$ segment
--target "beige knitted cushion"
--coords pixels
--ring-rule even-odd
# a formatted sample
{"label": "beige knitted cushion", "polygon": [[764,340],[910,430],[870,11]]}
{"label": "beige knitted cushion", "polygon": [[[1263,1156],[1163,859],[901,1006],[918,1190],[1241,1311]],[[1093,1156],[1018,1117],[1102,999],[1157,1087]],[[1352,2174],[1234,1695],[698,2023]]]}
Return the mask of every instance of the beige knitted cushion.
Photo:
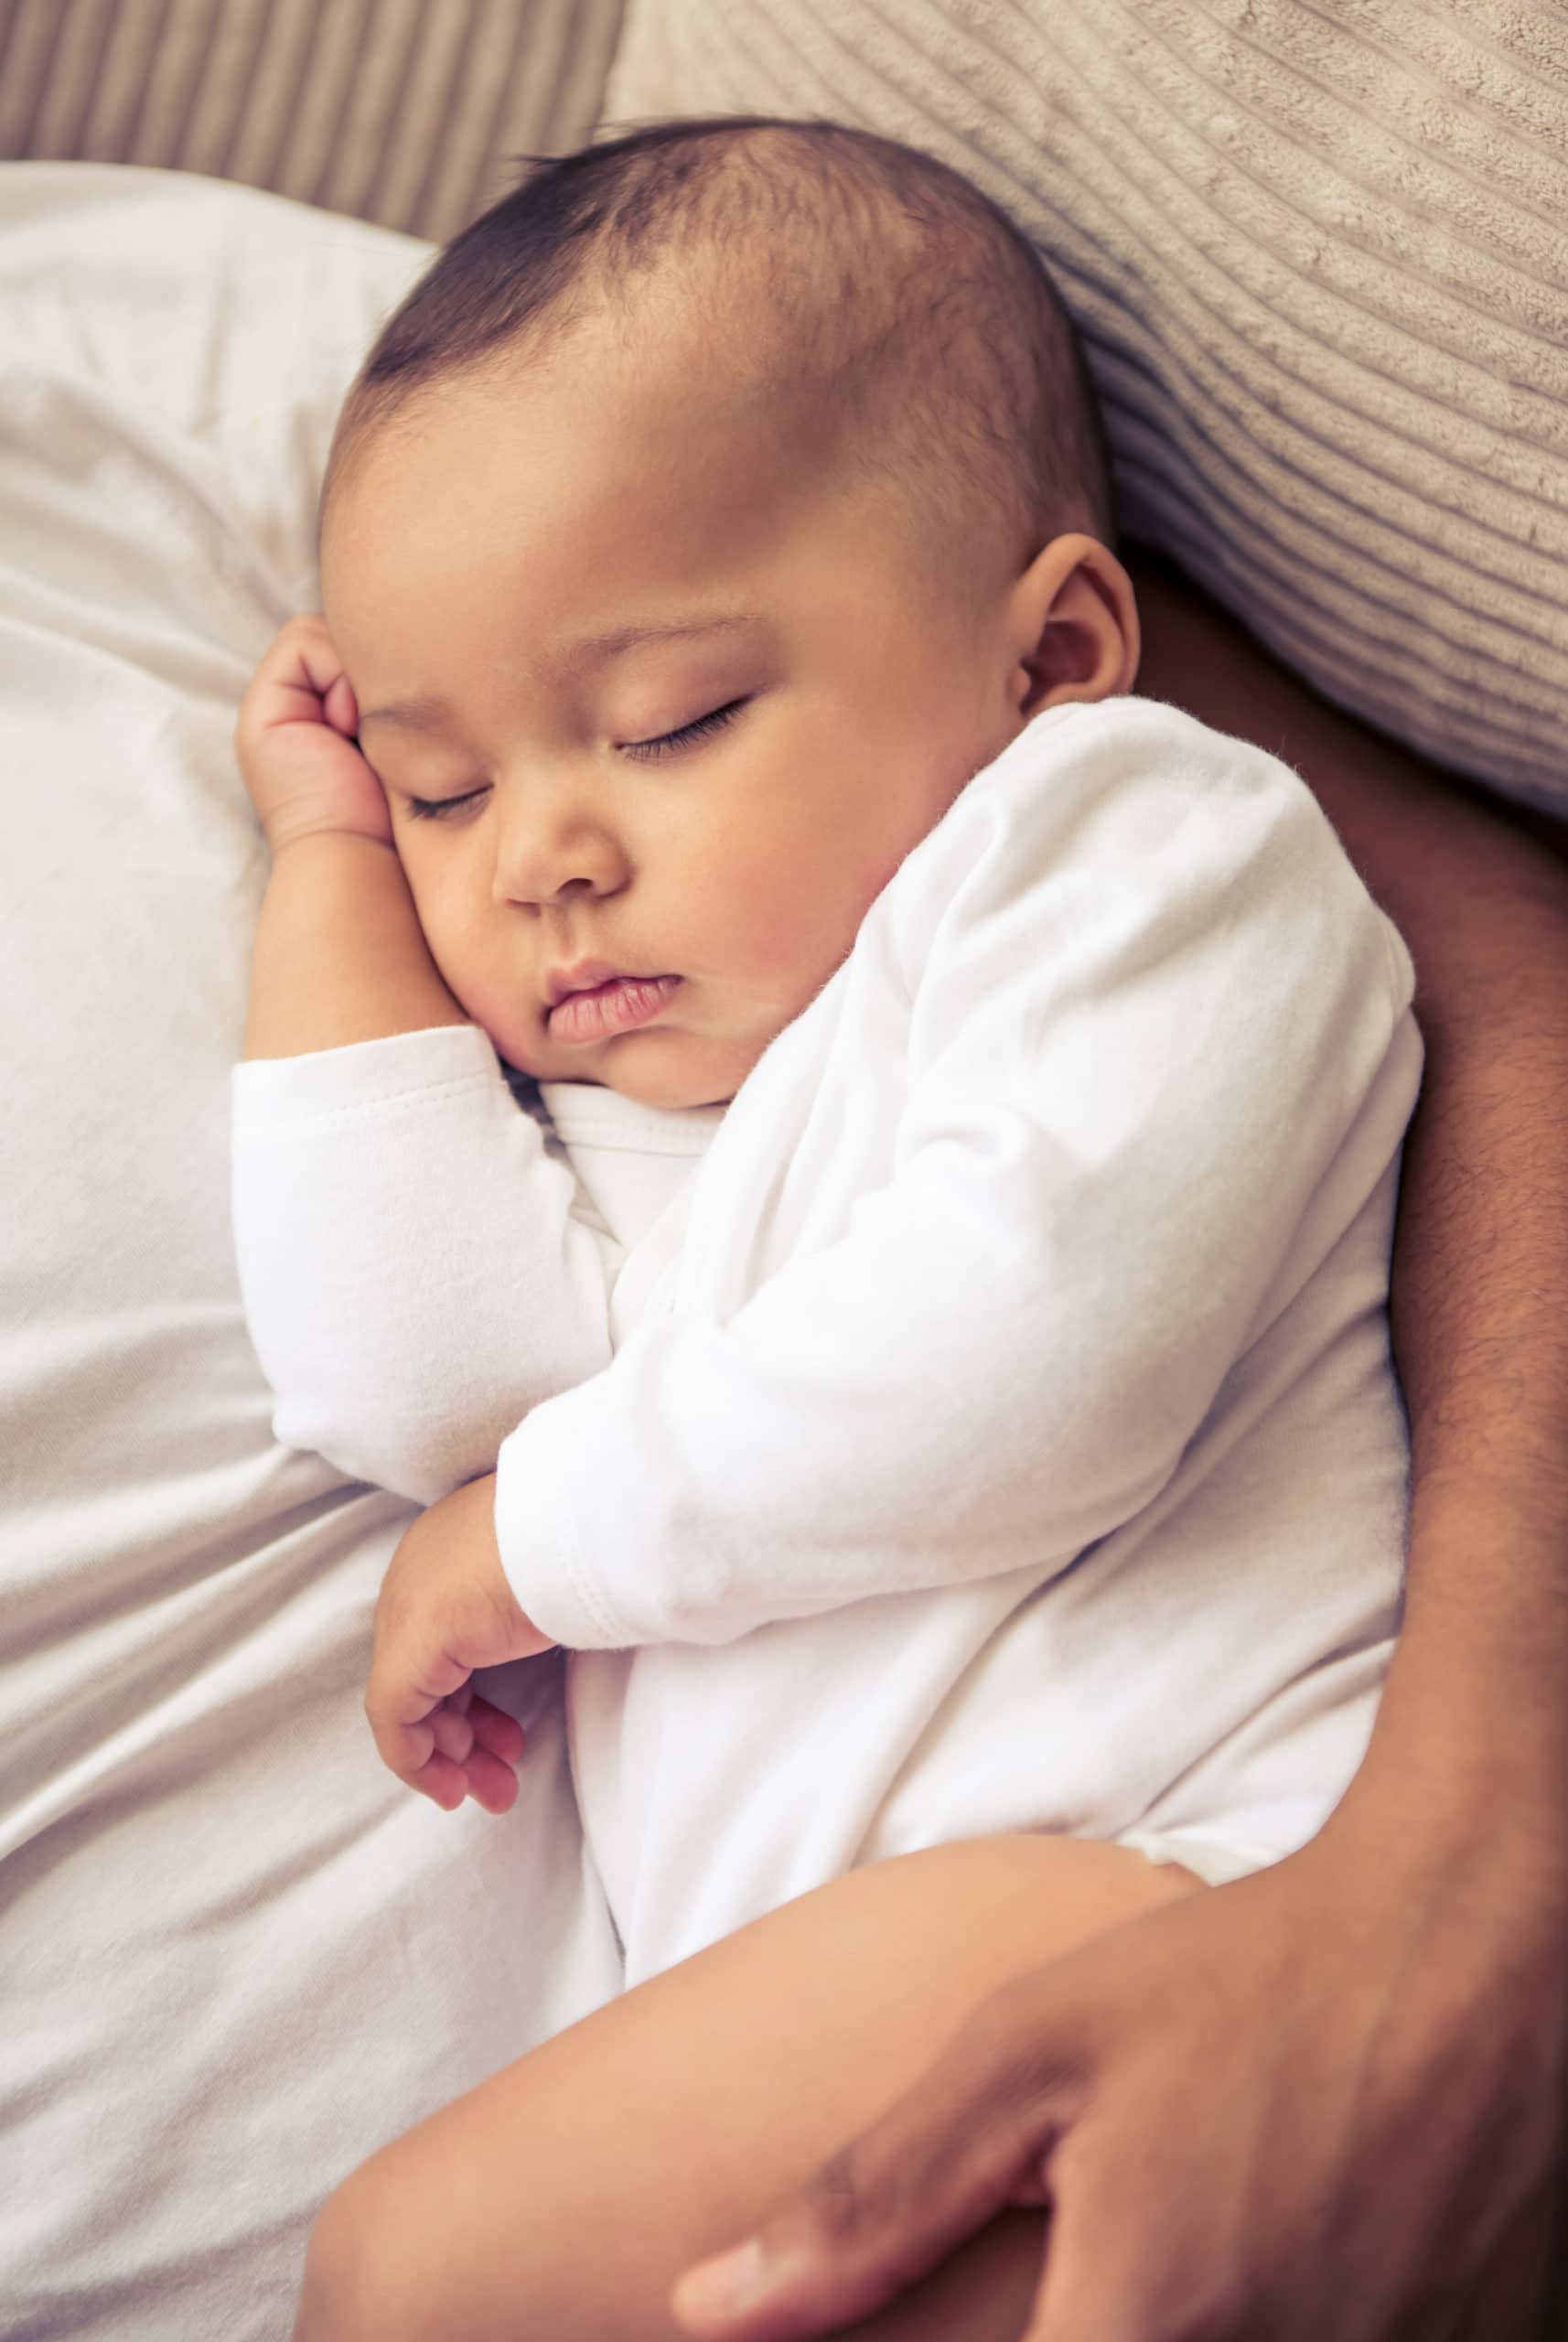
{"label": "beige knitted cushion", "polygon": [[1445,763],[1568,812],[1568,9],[1538,0],[632,0],[607,100],[607,122],[674,111],[821,113],[885,131],[937,153],[1007,206],[1050,255],[1088,342],[1115,449],[1126,523],[1171,552],[1327,694]]}
{"label": "beige knitted cushion", "polygon": [[236,179],[435,240],[446,240],[516,180],[508,155],[564,151],[582,142],[595,124],[623,0],[0,0],[0,156],[90,159],[175,167]]}

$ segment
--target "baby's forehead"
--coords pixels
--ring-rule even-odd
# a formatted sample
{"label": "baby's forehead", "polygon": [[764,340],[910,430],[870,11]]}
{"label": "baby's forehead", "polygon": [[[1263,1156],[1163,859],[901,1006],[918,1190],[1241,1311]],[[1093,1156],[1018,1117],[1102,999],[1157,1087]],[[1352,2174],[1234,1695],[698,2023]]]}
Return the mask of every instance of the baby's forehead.
{"label": "baby's forehead", "polygon": [[335,444],[328,494],[388,419],[436,415],[448,403],[445,385],[513,361],[585,378],[628,370],[642,403],[626,427],[643,445],[650,407],[671,447],[699,438],[714,409],[799,442],[819,464],[843,459],[857,483],[892,479],[940,538],[972,542],[976,520],[1016,545],[1065,525],[1112,525],[1104,450],[1081,356],[1036,250],[1006,214],[961,176],[921,150],[839,124],[715,119],[649,126],[543,165],[452,242],[389,320],[366,360]]}
{"label": "baby's forehead", "polygon": [[[951,467],[958,435],[947,367],[924,329],[936,285],[929,222],[918,231],[890,199],[858,204],[848,238],[842,205],[804,199],[791,217],[761,220],[754,235],[716,235],[678,220],[641,264],[585,264],[558,303],[542,306],[523,328],[454,371],[433,373],[378,417],[372,406],[348,431],[360,442],[343,467],[349,485],[372,441],[379,481],[394,494],[423,468],[424,444],[432,434],[448,444],[467,469],[471,450],[463,435],[483,427],[485,401],[515,396],[542,416],[585,484],[621,478],[628,449],[685,473],[722,445],[733,485],[735,450],[749,448],[759,477],[775,485],[793,468],[802,493],[832,476],[864,483],[872,474],[904,476],[906,519],[929,505],[933,476]],[[912,497],[912,469],[927,479],[926,497]],[[957,501],[956,490],[937,498],[943,510]]]}
{"label": "baby's forehead", "polygon": [[500,578],[533,554],[574,575],[605,564],[656,583],[661,553],[690,569],[741,558],[762,569],[768,547],[811,547],[811,519],[833,500],[840,449],[813,404],[804,375],[774,380],[743,356],[718,363],[699,334],[667,313],[656,337],[628,338],[607,317],[536,361],[523,352],[430,381],[386,414],[365,420],[338,470],[322,520],[322,585],[360,594],[436,562],[482,564]]}

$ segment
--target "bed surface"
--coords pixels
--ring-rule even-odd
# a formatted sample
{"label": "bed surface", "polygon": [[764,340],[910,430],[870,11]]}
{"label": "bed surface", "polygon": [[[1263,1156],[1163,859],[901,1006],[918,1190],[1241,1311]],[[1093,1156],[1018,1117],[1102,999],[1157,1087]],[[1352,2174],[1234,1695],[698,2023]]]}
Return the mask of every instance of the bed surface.
{"label": "bed surface", "polygon": [[285,2331],[306,2223],[332,2183],[375,2144],[614,1988],[617,1961],[597,1892],[583,1881],[550,1662],[512,1686],[537,1715],[521,1806],[507,1820],[439,1814],[381,1771],[360,1712],[370,1613],[382,1565],[411,1509],[272,1441],[271,1404],[240,1315],[228,1218],[228,1090],[266,858],[230,748],[236,698],[277,623],[311,597],[314,489],[339,392],[376,321],[424,262],[425,247],[372,227],[188,175],[19,163],[0,167],[0,978],[6,1004],[4,1219],[0,1219],[0,1434],[5,1503],[0,1801],[6,2053],[0,2064],[0,2330],[14,2342],[274,2342]]}

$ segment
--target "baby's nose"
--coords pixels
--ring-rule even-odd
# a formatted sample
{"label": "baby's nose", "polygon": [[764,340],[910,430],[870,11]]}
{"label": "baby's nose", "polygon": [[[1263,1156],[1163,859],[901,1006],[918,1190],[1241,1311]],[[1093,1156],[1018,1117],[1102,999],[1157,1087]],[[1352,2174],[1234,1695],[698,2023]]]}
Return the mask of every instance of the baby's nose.
{"label": "baby's nose", "polygon": [[578,898],[616,892],[626,884],[629,872],[628,859],[618,839],[604,824],[578,817],[544,821],[535,817],[522,819],[503,833],[498,851],[495,881],[496,898],[525,907],[542,908]]}

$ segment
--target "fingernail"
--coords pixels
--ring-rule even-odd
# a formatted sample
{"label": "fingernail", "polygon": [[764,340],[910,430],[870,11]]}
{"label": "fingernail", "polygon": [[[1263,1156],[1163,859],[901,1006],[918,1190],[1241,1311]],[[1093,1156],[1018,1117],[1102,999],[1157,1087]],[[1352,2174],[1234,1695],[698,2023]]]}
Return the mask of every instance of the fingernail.
{"label": "fingernail", "polygon": [[703,2315],[729,2313],[749,2307],[773,2289],[779,2273],[757,2239],[752,2239],[725,2253],[695,2266],[681,2278],[677,2293],[682,2308]]}

